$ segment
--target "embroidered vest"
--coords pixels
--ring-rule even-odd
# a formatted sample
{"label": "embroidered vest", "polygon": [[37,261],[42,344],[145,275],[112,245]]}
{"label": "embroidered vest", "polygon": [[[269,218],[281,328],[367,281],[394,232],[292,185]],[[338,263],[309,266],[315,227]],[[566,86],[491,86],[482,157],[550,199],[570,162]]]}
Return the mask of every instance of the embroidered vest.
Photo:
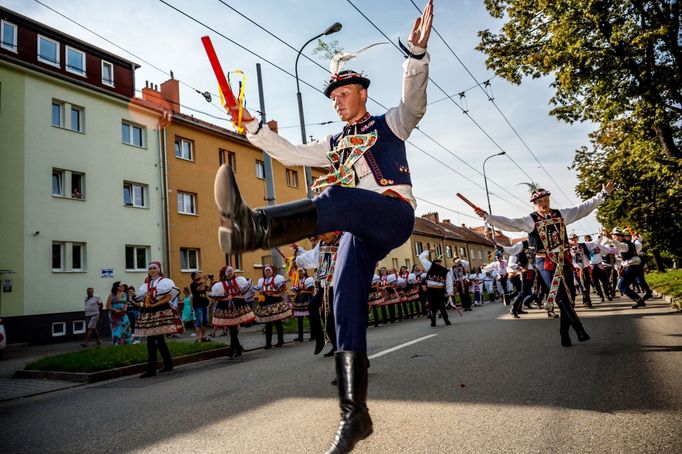
{"label": "embroidered vest", "polygon": [[335,265],[339,242],[341,235],[339,235],[332,243],[320,243],[319,252],[319,262],[317,272],[315,276],[315,282],[322,282],[326,281],[330,286],[333,279],[333,275],[335,270]]}
{"label": "embroidered vest", "polygon": [[[330,145],[334,150],[342,137],[353,134],[369,134],[376,131],[377,140],[372,147],[365,151],[363,155],[378,185],[382,186],[397,185],[411,185],[410,171],[406,155],[405,143],[393,133],[386,122],[385,115],[379,116],[370,116],[365,120],[344,128],[344,131],[332,137]],[[357,166],[355,166],[356,176],[356,182],[359,178],[357,174]]]}
{"label": "embroidered vest", "polygon": [[[529,235],[529,244],[531,247],[535,247],[536,252],[546,252],[546,249],[552,250],[560,246],[563,246],[561,238],[567,239],[568,237],[563,219],[559,210],[552,209],[548,218],[544,219],[536,212],[532,212],[530,215],[536,225],[533,231]],[[546,240],[548,244],[545,244],[538,231],[537,224],[540,221],[547,220],[550,219],[554,222],[546,227],[547,235]]]}
{"label": "embroidered vest", "polygon": [[628,250],[626,252],[622,252],[620,257],[624,260],[629,260],[636,256],[636,249],[634,244],[630,241],[626,240],[622,242],[628,246]]}
{"label": "embroidered vest", "polygon": [[234,297],[240,294],[239,288],[237,282],[235,278],[232,278],[221,282],[225,292],[225,296],[229,295]]}
{"label": "embroidered vest", "polygon": [[448,271],[446,268],[441,265],[433,263],[427,272],[427,280],[435,281],[436,282],[445,283]]}

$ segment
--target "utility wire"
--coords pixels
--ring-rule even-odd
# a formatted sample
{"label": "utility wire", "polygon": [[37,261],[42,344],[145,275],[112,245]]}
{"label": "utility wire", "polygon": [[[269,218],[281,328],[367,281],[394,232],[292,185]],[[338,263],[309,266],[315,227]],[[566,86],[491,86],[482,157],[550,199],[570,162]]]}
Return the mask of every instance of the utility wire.
{"label": "utility wire", "polygon": [[[498,112],[536,162],[542,169],[547,176],[554,184],[561,193],[571,205],[575,202],[565,193],[563,189],[551,175],[525,141],[500,108],[493,97],[484,89],[483,85],[489,84],[490,79],[482,84],[477,79],[474,75],[436,28],[434,25],[431,30],[438,36],[455,58],[474,81],[477,84],[472,88],[479,87],[486,97],[494,106]],[[409,0],[412,5],[421,13],[422,12],[419,6],[413,0]],[[508,153],[508,157],[516,164]],[[526,172],[526,176],[530,177]]]}
{"label": "utility wire", "polygon": [[[479,130],[501,151],[504,151],[505,153],[516,167],[530,179],[531,179],[530,175],[522,169],[492,137],[469,113],[469,112],[453,99],[453,97],[446,92],[443,88],[430,77],[429,76],[429,81],[435,86],[470,119]],[[346,1],[361,15],[383,36],[403,55],[404,55],[403,51],[362,11],[350,0]]]}
{"label": "utility wire", "polygon": [[[158,0],[162,3],[194,22],[212,31],[226,40],[256,57],[264,61],[290,76],[295,78],[295,75],[278,65],[265,58],[241,44],[229,38],[203,22],[163,0]],[[323,91],[302,79],[298,78],[301,82],[319,93],[323,93]],[[504,187],[489,179],[489,181],[508,193],[513,197],[516,197]],[[496,194],[492,193],[490,194],[510,204],[514,203]],[[384,109],[388,109],[388,108],[375,99],[370,97],[371,100]],[[456,171],[452,167],[446,166],[450,169],[454,171],[459,175],[465,178],[461,173]],[[408,142],[416,148],[423,152],[423,149],[416,147],[413,143]],[[296,49],[292,46],[288,45],[289,48]],[[432,155],[428,154],[428,156],[435,159]],[[438,160],[439,163],[443,164],[443,162]],[[467,180],[471,181],[468,177]],[[454,155],[451,151],[450,153]]]}
{"label": "utility wire", "polygon": [[[169,72],[162,69],[145,59],[139,56],[114,42],[84,25],[39,0],[33,0],[37,3],[81,28],[93,34],[108,43],[159,71],[169,77],[172,75]],[[176,79],[182,84],[200,94],[203,96],[205,94],[198,89],[179,79]],[[224,109],[210,102],[212,106],[222,112],[224,112]],[[211,93],[213,97],[219,97],[216,93]]]}

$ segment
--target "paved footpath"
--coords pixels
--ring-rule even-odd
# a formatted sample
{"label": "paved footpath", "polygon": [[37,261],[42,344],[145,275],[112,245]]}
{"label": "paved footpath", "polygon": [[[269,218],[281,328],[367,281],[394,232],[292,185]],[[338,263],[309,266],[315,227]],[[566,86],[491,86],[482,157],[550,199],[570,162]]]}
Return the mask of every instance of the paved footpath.
{"label": "paved footpath", "polygon": [[[424,318],[367,329],[371,361],[368,404],[374,423],[374,434],[357,445],[357,453],[629,453],[682,453],[682,316],[660,300],[651,300],[645,309],[635,310],[622,298],[613,303],[596,304],[594,309],[577,308],[592,339],[565,349],[559,345],[558,320],[549,319],[540,310],[513,320],[500,304],[487,305],[453,318],[453,325],[430,328]],[[339,422],[336,389],[328,384],[333,375],[333,360],[312,355],[313,343],[294,344],[279,349],[253,351],[236,360],[220,359],[184,366],[151,379],[123,378],[0,403],[0,452],[169,453],[321,453],[327,448]]]}

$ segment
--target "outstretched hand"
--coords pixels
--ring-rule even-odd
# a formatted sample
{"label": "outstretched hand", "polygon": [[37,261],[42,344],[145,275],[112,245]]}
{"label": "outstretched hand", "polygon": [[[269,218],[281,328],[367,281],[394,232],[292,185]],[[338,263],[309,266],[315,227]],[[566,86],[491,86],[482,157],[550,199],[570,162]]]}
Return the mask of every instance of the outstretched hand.
{"label": "outstretched hand", "polygon": [[613,191],[615,187],[614,183],[613,181],[609,181],[607,184],[603,185],[602,190],[606,192],[608,193],[606,194],[611,194]]}
{"label": "outstretched hand", "polygon": [[477,215],[483,219],[485,219],[485,217],[487,214],[485,211],[479,208],[477,208],[474,210]]}
{"label": "outstretched hand", "polygon": [[428,43],[429,38],[432,27],[433,13],[433,0],[429,0],[422,13],[422,17],[417,18],[415,22],[408,41],[417,47],[426,48]]}

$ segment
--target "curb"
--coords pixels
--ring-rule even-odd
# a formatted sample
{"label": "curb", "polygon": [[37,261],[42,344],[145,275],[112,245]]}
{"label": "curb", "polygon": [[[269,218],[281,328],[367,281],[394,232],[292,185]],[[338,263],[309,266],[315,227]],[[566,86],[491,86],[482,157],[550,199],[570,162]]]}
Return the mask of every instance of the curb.
{"label": "curb", "polygon": [[661,293],[656,290],[652,290],[652,293],[657,297],[661,298],[679,311],[682,310],[682,299],[669,296]]}
{"label": "curb", "polygon": [[[22,370],[18,370],[14,373],[13,378],[37,379],[67,381],[88,384],[135,374],[144,372],[147,367],[146,363],[141,363],[107,370],[89,373],[59,372],[54,371]],[[216,358],[226,356],[230,348],[224,347],[188,355],[173,358],[173,365],[178,366]]]}

